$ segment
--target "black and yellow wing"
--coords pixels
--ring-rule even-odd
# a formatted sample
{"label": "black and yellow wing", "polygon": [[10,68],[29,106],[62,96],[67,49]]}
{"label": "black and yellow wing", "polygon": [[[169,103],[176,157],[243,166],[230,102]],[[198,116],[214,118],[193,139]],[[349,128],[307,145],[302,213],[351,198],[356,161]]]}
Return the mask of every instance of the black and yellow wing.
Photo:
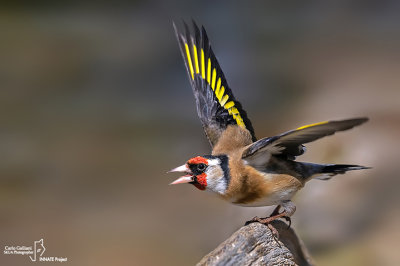
{"label": "black and yellow wing", "polygon": [[249,160],[251,160],[251,157],[259,159],[262,158],[266,158],[266,161],[270,156],[267,155],[277,155],[284,156],[289,159],[294,159],[295,156],[299,156],[305,152],[305,148],[303,144],[311,142],[323,137],[333,134],[338,131],[348,130],[365,122],[368,121],[368,118],[356,118],[337,121],[327,121],[300,127],[294,130],[289,131],[277,136],[261,139],[248,146],[246,150],[242,153],[242,158]]}
{"label": "black and yellow wing", "polygon": [[174,23],[175,31],[193,91],[195,97],[198,115],[201,121],[206,134],[212,146],[214,146],[225,129],[229,125],[236,125],[248,130],[251,134],[254,142],[256,140],[253,128],[250,121],[247,117],[246,113],[242,108],[240,103],[235,99],[216,58],[213,52],[204,27],[201,27],[201,32],[195,22],[193,22],[193,33],[191,33],[186,23],[184,23],[185,30],[185,34],[179,33]]}

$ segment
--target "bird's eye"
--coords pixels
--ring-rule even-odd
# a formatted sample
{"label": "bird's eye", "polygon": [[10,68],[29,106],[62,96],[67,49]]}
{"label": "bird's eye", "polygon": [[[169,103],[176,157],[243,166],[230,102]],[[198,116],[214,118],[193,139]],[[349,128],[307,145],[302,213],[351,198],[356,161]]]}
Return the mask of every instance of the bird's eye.
{"label": "bird's eye", "polygon": [[206,165],[207,164],[201,163],[197,165],[197,170],[202,171],[204,171],[206,169]]}

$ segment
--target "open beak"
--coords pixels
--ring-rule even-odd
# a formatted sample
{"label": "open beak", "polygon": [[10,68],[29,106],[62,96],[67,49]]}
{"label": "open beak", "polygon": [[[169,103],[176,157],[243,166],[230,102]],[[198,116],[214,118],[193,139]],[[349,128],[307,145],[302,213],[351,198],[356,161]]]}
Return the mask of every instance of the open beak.
{"label": "open beak", "polygon": [[172,185],[177,184],[188,183],[193,181],[193,177],[190,175],[186,175],[184,176],[183,176],[177,179],[171,183],[169,184]]}
{"label": "open beak", "polygon": [[168,172],[168,173],[173,172],[182,172],[187,174],[177,179],[171,183],[170,184],[170,185],[186,183],[189,183],[194,181],[192,174],[189,168],[185,165],[180,166],[173,169]]}

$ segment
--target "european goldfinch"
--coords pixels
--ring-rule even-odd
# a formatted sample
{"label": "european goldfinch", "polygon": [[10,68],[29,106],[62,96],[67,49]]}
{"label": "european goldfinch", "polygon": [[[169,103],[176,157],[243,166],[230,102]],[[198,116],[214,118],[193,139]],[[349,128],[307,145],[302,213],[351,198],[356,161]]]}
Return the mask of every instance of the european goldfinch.
{"label": "european goldfinch", "polygon": [[[255,220],[267,224],[275,219],[283,217],[290,221],[290,217],[295,212],[296,208],[291,199],[307,182],[315,178],[326,180],[337,174],[343,174],[350,170],[368,169],[368,167],[344,164],[318,164],[295,161],[296,157],[302,155],[305,151],[303,144],[311,142],[339,131],[347,130],[366,122],[369,118],[358,118],[336,121],[327,121],[300,127],[276,136],[264,138],[257,140],[252,125],[240,103],[235,99],[215,56],[204,28],[199,29],[194,21],[192,34],[185,22],[185,33],[180,33],[173,24],[195,99],[197,112],[212,148],[211,155],[198,156],[190,159],[183,165],[171,170],[170,172],[182,172],[186,174],[170,184],[190,183],[200,190],[207,190],[217,194],[223,199],[231,203],[243,206],[267,206],[278,205],[270,217],[261,219],[254,217]],[[281,207],[283,212],[278,212]]]}

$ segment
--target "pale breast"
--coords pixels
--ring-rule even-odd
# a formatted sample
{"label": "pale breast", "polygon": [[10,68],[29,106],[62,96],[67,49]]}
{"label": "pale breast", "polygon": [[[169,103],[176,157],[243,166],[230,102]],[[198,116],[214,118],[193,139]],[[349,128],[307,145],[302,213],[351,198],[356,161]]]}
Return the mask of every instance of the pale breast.
{"label": "pale breast", "polygon": [[298,190],[298,189],[294,188],[283,191],[278,191],[274,193],[267,195],[252,202],[241,203],[237,203],[233,202],[233,204],[241,206],[250,207],[256,207],[269,206],[278,205],[285,201],[291,200]]}

